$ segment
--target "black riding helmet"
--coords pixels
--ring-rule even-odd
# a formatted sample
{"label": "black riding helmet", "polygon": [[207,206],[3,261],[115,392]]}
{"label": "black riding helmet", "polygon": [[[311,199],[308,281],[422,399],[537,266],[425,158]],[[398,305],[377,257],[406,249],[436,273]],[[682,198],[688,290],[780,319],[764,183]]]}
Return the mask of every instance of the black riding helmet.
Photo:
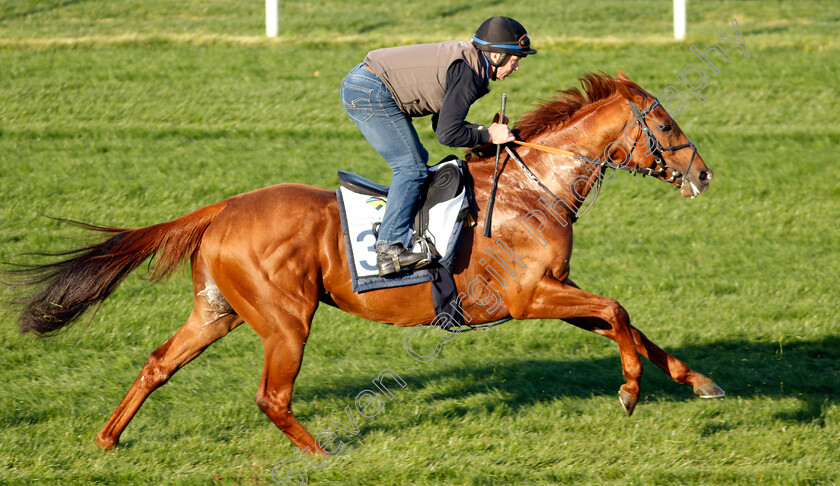
{"label": "black riding helmet", "polygon": [[505,54],[496,62],[489,61],[495,68],[505,63],[510,54],[521,58],[538,52],[530,47],[530,38],[524,27],[517,21],[508,17],[496,16],[488,19],[482,23],[472,38],[473,45],[480,50],[488,52],[495,52]]}

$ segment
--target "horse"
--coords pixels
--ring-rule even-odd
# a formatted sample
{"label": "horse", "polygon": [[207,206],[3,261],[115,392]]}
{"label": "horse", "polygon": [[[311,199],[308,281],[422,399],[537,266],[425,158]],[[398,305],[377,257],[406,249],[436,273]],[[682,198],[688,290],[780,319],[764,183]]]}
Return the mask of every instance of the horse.
{"label": "horse", "polygon": [[[315,311],[321,302],[366,319],[400,327],[430,324],[436,317],[428,284],[353,293],[335,191],[289,183],[247,192],[201,208],[173,220],[139,229],[87,225],[104,234],[98,243],[60,254],[60,261],[22,266],[9,272],[15,277],[7,283],[24,288],[17,300],[20,332],[52,336],[108,297],[126,276],[148,258],[151,279],[162,280],[190,260],[193,308],[185,324],[149,356],[135,382],[96,437],[95,443],[104,450],[112,449],[146,398],[180,369],[245,321],[263,341],[264,361],[256,404],[300,450],[330,455],[296,419],[291,408],[292,395]],[[721,397],[725,392],[711,380],[660,348],[631,324],[628,312],[616,300],[583,291],[569,278],[574,217],[593,188],[598,189],[608,167],[643,173],[671,184],[687,198],[706,192],[713,175],[678,125],[654,97],[620,71],[617,78],[606,73],[588,73],[579,78],[583,87],[564,90],[522,117],[513,127],[520,145],[506,145],[507,158],[497,168],[489,149],[467,152],[464,172],[474,194],[473,213],[477,226],[465,227],[452,272],[457,288],[464,289],[478,281],[497,292],[502,301],[488,308],[486,299],[472,291],[460,301],[462,313],[475,325],[504,319],[557,319],[617,341],[624,382],[619,389],[620,404],[629,417],[640,397],[641,354],[678,383],[687,383],[700,397]],[[489,239],[476,232],[488,216],[484,210],[495,178],[499,189]]]}

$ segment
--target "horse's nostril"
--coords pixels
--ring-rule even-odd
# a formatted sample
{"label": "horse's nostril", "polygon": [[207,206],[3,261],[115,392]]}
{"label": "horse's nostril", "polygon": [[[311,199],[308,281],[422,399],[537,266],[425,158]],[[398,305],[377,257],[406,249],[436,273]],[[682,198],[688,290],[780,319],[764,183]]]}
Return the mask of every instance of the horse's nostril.
{"label": "horse's nostril", "polygon": [[702,182],[708,182],[712,179],[713,173],[709,170],[701,170],[699,173],[699,180]]}

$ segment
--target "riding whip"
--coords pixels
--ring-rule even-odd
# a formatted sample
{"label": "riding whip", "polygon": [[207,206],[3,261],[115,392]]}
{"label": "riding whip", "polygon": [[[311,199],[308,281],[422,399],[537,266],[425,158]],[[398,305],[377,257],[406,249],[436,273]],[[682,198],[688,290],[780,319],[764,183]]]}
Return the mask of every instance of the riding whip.
{"label": "riding whip", "polygon": [[[483,232],[483,237],[490,237],[492,218],[492,214],[498,182],[498,172],[501,149],[501,145],[497,144],[492,188],[490,194],[487,207],[484,227]],[[499,123],[505,124],[506,93],[501,95],[501,103]]]}

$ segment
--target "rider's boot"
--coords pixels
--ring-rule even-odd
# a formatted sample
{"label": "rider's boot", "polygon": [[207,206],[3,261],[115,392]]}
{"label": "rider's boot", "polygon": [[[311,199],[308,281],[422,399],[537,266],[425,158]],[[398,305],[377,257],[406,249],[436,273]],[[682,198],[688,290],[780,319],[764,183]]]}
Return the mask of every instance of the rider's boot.
{"label": "rider's boot", "polygon": [[419,268],[428,265],[430,261],[425,253],[413,253],[409,250],[404,248],[402,244],[398,243],[393,245],[385,244],[376,244],[377,265],[380,277],[393,274],[401,271]]}

